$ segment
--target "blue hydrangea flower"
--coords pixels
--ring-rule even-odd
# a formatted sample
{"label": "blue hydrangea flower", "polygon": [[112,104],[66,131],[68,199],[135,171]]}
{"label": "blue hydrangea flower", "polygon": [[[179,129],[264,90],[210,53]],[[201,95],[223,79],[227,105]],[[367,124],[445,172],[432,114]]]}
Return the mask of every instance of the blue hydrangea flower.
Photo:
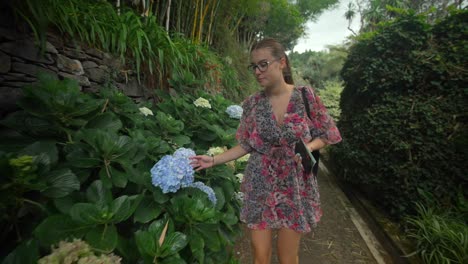
{"label": "blue hydrangea flower", "polygon": [[216,205],[217,201],[216,195],[215,194],[212,188],[206,185],[202,182],[194,182],[188,187],[193,187],[199,189],[207,194],[209,199],[213,204],[214,205]]}
{"label": "blue hydrangea flower", "polygon": [[242,115],[243,111],[242,107],[238,105],[232,105],[228,107],[227,106],[226,112],[230,117],[236,119],[240,119]]}
{"label": "blue hydrangea flower", "polygon": [[192,149],[184,148],[180,148],[176,150],[173,155],[174,157],[179,159],[180,158],[187,158],[187,159],[192,156],[194,156],[196,155],[194,151]]}
{"label": "blue hydrangea flower", "polygon": [[178,156],[178,157],[166,155],[154,165],[150,172],[152,177],[152,184],[162,189],[163,193],[175,192],[182,187],[186,187],[194,181],[194,171],[191,165],[190,165],[188,157],[187,158]]}

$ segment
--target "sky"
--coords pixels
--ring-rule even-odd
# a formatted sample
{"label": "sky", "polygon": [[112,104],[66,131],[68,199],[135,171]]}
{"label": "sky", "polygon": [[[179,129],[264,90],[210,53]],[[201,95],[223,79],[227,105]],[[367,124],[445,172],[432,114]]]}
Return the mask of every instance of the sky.
{"label": "sky", "polygon": [[[345,19],[344,15],[346,11],[349,0],[341,0],[339,6],[332,10],[327,10],[320,15],[317,21],[307,23],[306,36],[298,40],[298,44],[294,47],[294,51],[301,53],[307,50],[318,51],[326,50],[326,45],[333,45],[342,44],[346,37],[352,34],[347,28],[349,22]],[[353,30],[357,31],[359,27],[359,22],[358,18],[355,18],[351,27]]]}

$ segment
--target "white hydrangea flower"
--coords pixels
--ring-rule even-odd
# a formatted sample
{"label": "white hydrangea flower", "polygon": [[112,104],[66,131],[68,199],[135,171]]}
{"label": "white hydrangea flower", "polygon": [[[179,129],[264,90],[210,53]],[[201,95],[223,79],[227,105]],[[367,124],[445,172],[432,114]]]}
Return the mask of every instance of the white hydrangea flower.
{"label": "white hydrangea flower", "polygon": [[146,107],[143,107],[139,108],[139,110],[142,114],[146,116],[150,115],[153,116],[153,112],[149,109]]}
{"label": "white hydrangea flower", "polygon": [[212,156],[220,154],[226,151],[228,149],[225,147],[211,147],[207,152],[208,155]]}
{"label": "white hydrangea flower", "polygon": [[194,105],[198,107],[207,108],[211,109],[211,105],[209,101],[208,100],[201,97],[200,97],[194,101]]}
{"label": "white hydrangea flower", "polygon": [[236,192],[233,196],[233,198],[241,202],[242,202],[244,197],[244,193],[242,192]]}
{"label": "white hydrangea flower", "polygon": [[247,154],[245,155],[235,161],[239,162],[247,162],[250,157],[250,154]]}
{"label": "white hydrangea flower", "polygon": [[244,177],[244,174],[240,173],[239,173],[235,175],[236,177],[239,181],[240,182],[242,182]]}

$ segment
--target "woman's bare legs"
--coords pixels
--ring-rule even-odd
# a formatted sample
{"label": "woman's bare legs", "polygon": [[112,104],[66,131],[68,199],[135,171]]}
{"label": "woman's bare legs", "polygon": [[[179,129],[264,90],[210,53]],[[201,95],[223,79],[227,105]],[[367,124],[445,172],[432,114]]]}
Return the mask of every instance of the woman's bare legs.
{"label": "woman's bare legs", "polygon": [[252,247],[254,255],[254,264],[269,264],[271,260],[272,248],[272,232],[270,229],[262,230],[258,230],[250,229],[251,235]]}
{"label": "woman's bare legs", "polygon": [[299,259],[298,255],[300,242],[301,234],[293,230],[285,228],[278,229],[277,249],[278,253],[278,258],[281,264],[299,264]]}

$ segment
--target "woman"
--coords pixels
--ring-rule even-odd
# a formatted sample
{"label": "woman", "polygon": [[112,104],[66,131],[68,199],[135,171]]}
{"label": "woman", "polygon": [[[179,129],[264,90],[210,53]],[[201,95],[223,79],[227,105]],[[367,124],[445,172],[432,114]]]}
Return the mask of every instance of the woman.
{"label": "woman", "polygon": [[[192,157],[192,165],[197,171],[240,158],[247,153],[251,153],[240,190],[245,194],[240,218],[250,230],[255,263],[270,263],[272,248],[272,230],[277,230],[278,234],[277,247],[278,257],[281,264],[298,263],[298,252],[301,234],[310,232],[322,215],[316,178],[310,173],[305,172],[299,156],[295,155],[294,146],[302,138],[310,150],[317,150],[328,144],[334,144],[341,140],[340,133],[318,97],[311,88],[294,86],[288,58],[282,45],[273,39],[263,39],[252,46],[250,51],[251,61],[249,67],[255,75],[258,82],[263,89],[247,98],[243,103],[243,113],[236,136],[239,144],[225,152],[213,157],[202,155]],[[312,121],[308,117],[300,89],[306,89]]]}

